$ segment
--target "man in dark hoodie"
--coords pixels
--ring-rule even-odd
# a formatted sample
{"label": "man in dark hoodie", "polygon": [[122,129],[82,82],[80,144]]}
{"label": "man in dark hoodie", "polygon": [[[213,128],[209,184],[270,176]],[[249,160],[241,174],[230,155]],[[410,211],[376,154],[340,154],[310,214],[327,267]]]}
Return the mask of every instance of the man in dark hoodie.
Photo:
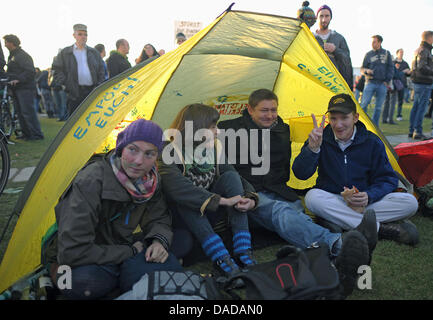
{"label": "man in dark hoodie", "polygon": [[319,29],[314,34],[317,41],[323,48],[330,59],[344,78],[350,88],[353,88],[353,70],[350,55],[350,51],[344,37],[334,30],[329,29],[329,25],[333,17],[331,7],[324,5],[318,9],[316,18],[319,22]]}
{"label": "man in dark hoodie", "polygon": [[424,140],[426,139],[422,132],[422,125],[423,121],[431,94],[433,79],[433,58],[431,53],[433,41],[433,31],[425,31],[422,35],[422,41],[419,48],[415,52],[415,56],[412,65],[412,72],[411,77],[414,87],[414,101],[410,116],[409,137],[413,137],[413,139]]}
{"label": "man in dark hoodie", "polygon": [[124,39],[119,39],[116,43],[116,51],[111,51],[110,56],[106,61],[110,78],[112,78],[126,70],[132,67],[128,60],[127,55],[130,49],[128,41]]}

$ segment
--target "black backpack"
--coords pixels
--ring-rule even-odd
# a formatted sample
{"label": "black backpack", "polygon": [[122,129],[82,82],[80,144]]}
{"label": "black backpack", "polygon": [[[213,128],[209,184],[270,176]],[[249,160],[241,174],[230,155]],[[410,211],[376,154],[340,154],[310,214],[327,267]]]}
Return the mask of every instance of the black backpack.
{"label": "black backpack", "polygon": [[[229,286],[237,279],[241,279],[245,285],[245,295],[247,300],[309,300],[324,299],[335,300],[343,298],[337,270],[330,260],[327,245],[323,244],[314,246],[303,250],[290,245],[282,247],[276,254],[277,258],[276,260],[260,264],[250,267],[248,272],[243,272],[230,278],[225,286]],[[240,296],[233,290],[226,290],[231,294],[234,299],[240,299]]]}

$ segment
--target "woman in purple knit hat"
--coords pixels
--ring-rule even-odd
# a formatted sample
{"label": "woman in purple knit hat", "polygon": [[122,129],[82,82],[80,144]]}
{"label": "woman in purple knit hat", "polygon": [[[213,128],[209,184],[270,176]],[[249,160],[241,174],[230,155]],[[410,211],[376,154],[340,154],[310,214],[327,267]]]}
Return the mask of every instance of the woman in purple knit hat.
{"label": "woman in purple knit hat", "polygon": [[159,270],[181,271],[182,267],[173,254],[168,251],[172,241],[171,217],[161,191],[161,179],[155,164],[158,156],[162,150],[162,129],[151,121],[140,119],[133,122],[123,131],[119,133],[115,149],[105,154],[95,155],[78,173],[70,185],[61,197],[55,210],[58,229],[57,238],[49,250],[52,254],[48,258],[52,278],[56,284],[59,277],[57,270],[59,265],[67,265],[72,269],[71,288],[61,290],[62,294],[71,299],[96,299],[104,297],[116,289],[118,294],[131,290],[133,284],[139,280],[144,274]]}

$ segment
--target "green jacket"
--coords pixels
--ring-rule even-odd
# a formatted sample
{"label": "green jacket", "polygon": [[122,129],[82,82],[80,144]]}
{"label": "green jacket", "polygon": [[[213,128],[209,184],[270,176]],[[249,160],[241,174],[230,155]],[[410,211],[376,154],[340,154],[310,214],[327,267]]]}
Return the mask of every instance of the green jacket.
{"label": "green jacket", "polygon": [[172,240],[171,217],[161,190],[161,184],[159,183],[154,195],[149,201],[143,204],[134,204],[128,192],[118,181],[112,169],[109,158],[113,152],[112,150],[109,154],[94,156],[77,175],[68,188],[61,197],[55,211],[58,226],[57,247],[57,263],[68,265],[72,267],[93,264],[119,264],[133,255],[132,245],[136,240],[141,240],[149,246],[154,239],[158,239],[167,250]]}
{"label": "green jacket", "polygon": [[[207,212],[216,212],[219,207],[219,203],[221,196],[203,188],[195,186],[185,175],[185,164],[181,151],[174,148],[183,164],[167,164],[160,158],[158,161],[158,166],[159,172],[162,178],[162,187],[167,199],[176,203],[180,203],[184,206],[195,211],[199,212],[203,215]],[[221,143],[216,143],[216,175],[215,179],[227,171],[236,171],[233,166],[221,161],[222,157]],[[245,193],[244,196],[255,200],[256,206],[258,206],[259,198],[255,191],[254,187],[246,180],[241,177]]]}

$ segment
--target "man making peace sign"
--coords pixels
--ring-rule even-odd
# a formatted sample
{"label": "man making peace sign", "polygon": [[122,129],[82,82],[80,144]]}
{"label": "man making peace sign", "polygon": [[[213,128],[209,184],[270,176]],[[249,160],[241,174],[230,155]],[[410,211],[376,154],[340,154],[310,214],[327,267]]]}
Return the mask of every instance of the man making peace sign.
{"label": "man making peace sign", "polygon": [[325,127],[326,114],[318,127],[316,116],[312,115],[314,127],[292,167],[295,176],[299,179],[305,180],[311,177],[318,167],[318,176],[315,187],[306,194],[305,203],[308,209],[324,220],[325,225],[338,229],[347,230],[357,227],[361,222],[364,212],[370,209],[376,212],[377,225],[379,239],[386,239],[414,246],[418,241],[418,233],[414,224],[407,220],[400,223],[395,222],[408,218],[416,213],[418,206],[417,199],[410,193],[393,192],[398,188],[398,178],[392,167],[386,154],[385,148],[379,137],[367,130],[365,126],[359,119],[359,115],[356,111],[356,105],[349,94],[340,94],[331,98],[328,106],[329,124]]}

